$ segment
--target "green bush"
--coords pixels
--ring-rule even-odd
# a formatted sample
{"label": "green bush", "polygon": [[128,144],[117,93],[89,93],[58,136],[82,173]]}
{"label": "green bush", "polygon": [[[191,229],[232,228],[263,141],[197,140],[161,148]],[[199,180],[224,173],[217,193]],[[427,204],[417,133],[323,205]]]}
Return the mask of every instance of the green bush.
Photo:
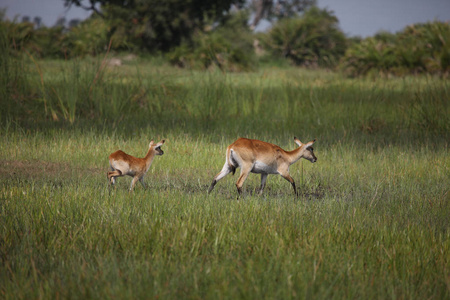
{"label": "green bush", "polygon": [[437,21],[424,24],[415,24],[407,27],[402,31],[396,34],[380,33],[372,37],[366,38],[360,43],[356,43],[349,47],[342,61],[342,68],[348,73],[355,76],[360,75],[364,75],[373,72],[390,73],[398,75],[403,75],[409,73],[422,73],[441,74],[449,72],[450,52],[450,24]]}
{"label": "green bush", "polygon": [[401,57],[405,65],[414,72],[422,72],[435,73],[448,71],[449,65],[446,59],[450,53],[450,24],[442,22],[432,22],[434,23],[418,24],[407,27],[404,31],[399,34]]}
{"label": "green bush", "polygon": [[344,54],[346,47],[346,40],[345,36],[338,27],[338,19],[330,12],[325,9],[321,9],[314,7],[306,11],[302,16],[295,18],[284,19],[275,24],[263,40],[265,47],[276,57],[285,57],[289,59],[296,65],[332,67],[338,63],[340,57]]}
{"label": "green bush", "polygon": [[395,44],[384,42],[374,37],[370,37],[365,39],[360,43],[355,44],[347,50],[343,63],[344,68],[350,75],[357,75],[366,74],[375,69],[386,73],[390,68],[395,68],[399,67],[399,62],[396,58],[395,53]]}
{"label": "green bush", "polygon": [[55,27],[43,27],[36,30],[36,42],[37,46],[35,49],[35,54],[43,58],[63,58],[67,57],[67,53],[64,52],[63,44],[66,43],[67,37],[62,26]]}
{"label": "green bush", "polygon": [[98,53],[103,53],[108,47],[108,40],[107,36],[108,30],[108,26],[104,20],[100,18],[91,18],[72,28],[67,32],[65,41],[63,47],[65,53],[72,57],[76,57],[88,55],[95,55]]}
{"label": "green bush", "polygon": [[[89,55],[94,55],[100,52],[104,52],[108,46],[108,26],[104,20],[100,18],[91,18],[82,22],[77,26],[73,27],[68,30],[61,26],[49,27],[42,27],[34,30],[34,24],[29,22],[16,23],[5,20],[1,16],[0,21],[2,30],[7,33],[8,43],[11,53],[18,55],[26,51],[32,56],[40,58],[64,58],[77,57]],[[116,41],[115,45],[120,44]]]}
{"label": "green bush", "polygon": [[10,53],[13,54],[18,55],[21,50],[28,49],[38,49],[38,45],[36,43],[36,35],[33,24],[29,22],[25,22],[19,23],[9,21],[4,19],[4,13],[0,13],[0,26],[3,33],[3,37],[7,39],[5,40]]}
{"label": "green bush", "polygon": [[244,71],[253,69],[256,65],[256,59],[253,47],[253,36],[246,23],[247,17],[247,13],[242,12],[231,15],[222,25],[201,32],[197,32],[190,43],[186,42],[168,53],[167,57],[172,64],[182,67],[187,67],[199,69],[208,69],[212,67],[217,67],[222,70],[231,71]]}

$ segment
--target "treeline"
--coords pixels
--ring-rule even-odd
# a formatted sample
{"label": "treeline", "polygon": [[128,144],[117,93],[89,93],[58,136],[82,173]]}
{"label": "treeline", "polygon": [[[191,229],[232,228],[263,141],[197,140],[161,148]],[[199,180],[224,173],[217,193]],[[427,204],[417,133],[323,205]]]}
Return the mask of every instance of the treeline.
{"label": "treeline", "polygon": [[[129,18],[119,19],[120,12],[116,12],[114,20],[94,14],[88,19],[70,28],[60,26],[35,28],[33,23],[25,22],[18,23],[6,20],[3,13],[0,17],[0,29],[11,55],[20,56],[25,52],[34,57],[45,58],[71,59],[75,57],[103,55],[107,50],[115,53],[130,52],[140,55],[163,55],[171,64],[186,68],[202,69],[219,68],[225,71],[242,71],[255,70],[262,64],[278,64],[285,61],[297,66],[332,68],[340,70],[351,76],[379,73],[401,75],[413,73],[449,74],[450,68],[450,24],[437,21],[424,24],[413,24],[397,33],[382,32],[364,39],[346,37],[339,27],[339,22],[333,12],[313,6],[294,16],[279,19],[271,28],[264,32],[254,32],[249,25],[249,10],[242,9],[229,12],[220,18],[202,22],[201,26],[192,26],[189,34],[181,32],[178,36],[173,32],[161,30],[166,36],[143,26],[138,19]],[[177,23],[180,28],[187,25]],[[171,42],[171,37],[177,40]]]}

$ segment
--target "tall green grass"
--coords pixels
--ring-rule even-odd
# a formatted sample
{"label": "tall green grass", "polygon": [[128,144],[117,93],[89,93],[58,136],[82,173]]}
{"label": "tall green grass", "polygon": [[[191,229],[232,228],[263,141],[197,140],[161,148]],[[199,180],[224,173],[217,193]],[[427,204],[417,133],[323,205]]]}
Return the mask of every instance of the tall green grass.
{"label": "tall green grass", "polygon": [[[414,77],[386,79],[345,79],[334,73],[293,69],[266,69],[262,72],[233,74],[192,72],[139,61],[127,64],[120,68],[102,68],[102,61],[59,62],[55,61],[24,62],[27,86],[20,93],[29,97],[21,104],[24,111],[33,106],[26,116],[2,115],[0,142],[0,266],[0,293],[4,299],[57,298],[211,298],[218,299],[365,298],[378,299],[395,298],[444,299],[449,297],[450,207],[448,184],[450,176],[449,141],[449,96],[448,81],[433,77]],[[263,196],[254,195],[261,179],[253,173],[245,183],[243,198],[236,200],[235,176],[224,177],[210,195],[205,194],[210,182],[223,165],[226,146],[240,136],[262,139],[293,150],[293,135],[304,141],[316,138],[315,151],[318,163],[301,161],[291,167],[291,174],[299,187],[300,197],[296,199],[289,184],[279,176],[270,176]],[[106,178],[109,153],[119,149],[136,156],[144,156],[150,139],[165,138],[164,155],[156,158],[145,179],[149,186],[147,190],[138,185],[133,194],[128,193],[130,178],[120,178],[116,187],[109,189]],[[44,92],[57,118],[46,112],[41,100]]]}

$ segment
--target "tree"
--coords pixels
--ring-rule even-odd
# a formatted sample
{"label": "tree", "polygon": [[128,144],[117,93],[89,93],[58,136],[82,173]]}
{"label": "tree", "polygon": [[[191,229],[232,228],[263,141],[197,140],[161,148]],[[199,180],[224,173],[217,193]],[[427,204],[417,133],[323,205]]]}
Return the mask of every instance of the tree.
{"label": "tree", "polygon": [[279,19],[288,17],[292,17],[312,6],[315,5],[316,0],[252,0],[252,10],[254,11],[255,15],[251,25],[252,29],[256,27],[262,19],[266,19],[270,20],[274,18]]}
{"label": "tree", "polygon": [[[123,1],[117,1],[111,0],[113,1],[97,0],[90,0],[86,1],[82,0],[64,0],[65,4],[65,6],[70,8],[72,4],[73,5],[80,7],[86,10],[89,10],[94,12],[98,15],[102,17],[104,17],[104,16],[98,8],[99,5],[104,5],[109,3],[107,2],[110,2],[120,4],[120,2],[125,2]],[[89,4],[84,4],[87,2]]]}
{"label": "tree", "polygon": [[109,33],[111,38],[119,38],[126,39],[126,44],[136,45],[140,48],[146,49],[152,51],[166,51],[176,46],[180,45],[183,40],[190,40],[194,32],[198,29],[203,29],[206,24],[210,24],[218,21],[225,16],[233,4],[238,5],[242,4],[246,0],[219,0],[215,1],[207,0],[167,0],[163,1],[159,0],[64,0],[67,6],[74,5],[94,12],[105,19],[109,24],[111,29]]}
{"label": "tree", "polygon": [[81,22],[81,20],[77,18],[75,19],[71,19],[68,24],[68,27],[71,28],[78,26]]}
{"label": "tree", "polygon": [[61,17],[59,18],[58,18],[54,26],[56,27],[60,27],[64,28],[66,23],[66,19],[65,17]]}
{"label": "tree", "polygon": [[221,23],[203,32],[199,31],[195,33],[190,43],[184,43],[166,55],[171,63],[181,67],[208,69],[216,67],[223,71],[245,71],[252,70],[256,64],[256,58],[253,43],[254,37],[248,25],[248,12],[244,10],[239,10],[229,14],[227,18]]}
{"label": "tree", "polygon": [[34,16],[33,22],[35,25],[38,30],[41,27],[42,21],[41,17],[37,16],[35,18]]}

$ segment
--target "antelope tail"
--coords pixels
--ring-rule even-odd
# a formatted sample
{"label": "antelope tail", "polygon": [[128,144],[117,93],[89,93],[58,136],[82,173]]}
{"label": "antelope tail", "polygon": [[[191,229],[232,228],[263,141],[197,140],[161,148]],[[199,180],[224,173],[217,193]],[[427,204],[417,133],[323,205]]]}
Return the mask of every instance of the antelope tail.
{"label": "antelope tail", "polygon": [[231,148],[229,151],[229,155],[227,155],[227,161],[230,169],[232,173],[232,175],[234,175],[236,170],[236,166],[231,162],[234,160],[232,156],[233,152],[233,151]]}

